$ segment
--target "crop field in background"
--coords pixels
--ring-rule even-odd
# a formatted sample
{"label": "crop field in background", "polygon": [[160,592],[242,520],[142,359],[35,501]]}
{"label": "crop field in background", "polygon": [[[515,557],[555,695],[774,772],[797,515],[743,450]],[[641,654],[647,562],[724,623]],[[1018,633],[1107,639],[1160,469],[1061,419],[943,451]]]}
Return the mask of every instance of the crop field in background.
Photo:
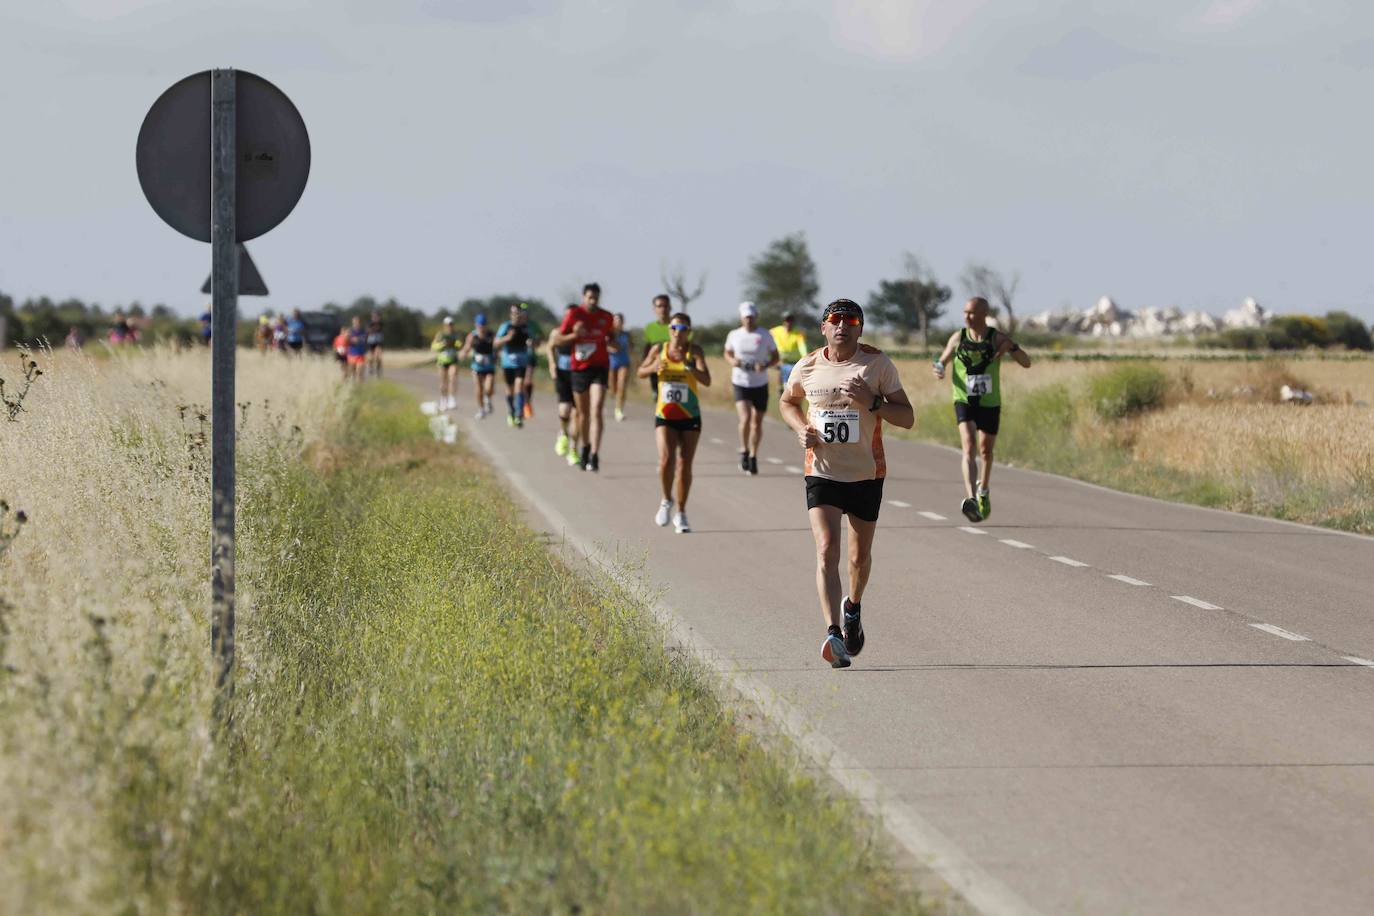
{"label": "crop field in background", "polygon": [[240,353],[239,663],[231,726],[217,738],[212,730],[208,638],[208,353],[155,351],[100,361],[39,355],[44,371],[14,424],[0,418],[0,495],[12,508],[0,524],[0,908],[0,912],[738,912],[922,912],[922,903],[890,859],[882,833],[792,756],[741,729],[704,674],[668,648],[637,597],[573,571],[525,526],[488,469],[464,450],[434,443],[412,398],[386,382],[342,387],[332,361]]}

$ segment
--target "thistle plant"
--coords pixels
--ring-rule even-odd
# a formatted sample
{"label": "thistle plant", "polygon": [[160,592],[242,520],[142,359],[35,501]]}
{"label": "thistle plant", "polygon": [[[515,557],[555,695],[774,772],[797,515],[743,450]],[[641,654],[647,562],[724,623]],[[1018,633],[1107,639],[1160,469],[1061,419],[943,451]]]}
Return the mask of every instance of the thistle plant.
{"label": "thistle plant", "polygon": [[23,403],[36,379],[44,374],[27,348],[21,347],[18,352],[22,376],[22,384],[18,389],[12,388],[7,394],[4,377],[0,377],[0,402],[3,406],[8,420],[12,422],[17,421],[18,415],[25,410]]}

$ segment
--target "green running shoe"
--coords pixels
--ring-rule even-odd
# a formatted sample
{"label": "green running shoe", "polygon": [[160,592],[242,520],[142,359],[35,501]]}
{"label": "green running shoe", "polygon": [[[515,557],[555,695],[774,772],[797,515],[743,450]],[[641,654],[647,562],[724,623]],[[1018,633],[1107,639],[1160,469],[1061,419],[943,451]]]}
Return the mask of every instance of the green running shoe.
{"label": "green running shoe", "polygon": [[575,450],[570,448],[566,457],[568,465],[572,467],[580,467],[580,462],[579,457]]}
{"label": "green running shoe", "polygon": [[990,515],[990,494],[985,492],[979,495],[977,504],[979,513],[986,520]]}
{"label": "green running shoe", "polygon": [[560,434],[555,443],[555,454],[559,456],[563,456],[567,454],[569,445],[569,437],[565,434]]}

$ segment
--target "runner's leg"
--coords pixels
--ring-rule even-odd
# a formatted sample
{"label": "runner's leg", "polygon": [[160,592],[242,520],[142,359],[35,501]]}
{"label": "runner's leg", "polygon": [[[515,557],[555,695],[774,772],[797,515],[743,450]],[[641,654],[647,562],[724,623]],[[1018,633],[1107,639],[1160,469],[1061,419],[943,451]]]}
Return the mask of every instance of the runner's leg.
{"label": "runner's leg", "polygon": [[677,480],[677,502],[679,511],[684,511],[688,498],[693,479],[693,462],[701,434],[699,430],[683,431],[680,435],[681,442],[678,457]]}
{"label": "runner's leg", "polygon": [[623,416],[628,390],[628,367],[619,367],[613,371],[613,382],[615,389],[617,416]]}
{"label": "runner's leg", "polygon": [[972,499],[975,495],[975,482],[978,478],[977,457],[975,447],[975,428],[972,420],[958,424],[962,452],[961,457],[961,468],[967,497]]}
{"label": "runner's leg", "polygon": [[659,458],[659,475],[663,500],[670,502],[673,498],[673,487],[675,476],[680,434],[678,430],[665,426],[656,427],[656,436]]}
{"label": "runner's leg", "polygon": [[841,626],[842,587],[839,573],[840,543],[843,512],[837,507],[823,504],[809,510],[809,518],[815,543],[817,559],[816,583],[822,613],[827,626]]}
{"label": "runner's leg", "polygon": [[591,415],[590,411],[591,389],[579,392],[574,390],[574,398],[575,420],[577,433],[575,437],[580,445],[584,446],[591,441],[589,433]]}
{"label": "runner's leg", "polygon": [[993,461],[993,452],[996,438],[996,434],[990,434],[979,431],[978,436],[979,448],[982,460],[980,483],[980,491],[989,489],[990,478]]}
{"label": "runner's leg", "polygon": [[595,382],[590,387],[590,393],[589,404],[591,412],[589,426],[591,448],[592,454],[599,454],[604,424],[603,410],[607,392],[606,386]]}
{"label": "runner's leg", "polygon": [[755,406],[750,405],[750,428],[749,451],[750,456],[756,456],[761,442],[764,413]]}
{"label": "runner's leg", "polygon": [[856,605],[860,604],[870,575],[872,562],[871,551],[877,523],[860,519],[851,514],[848,518],[849,528],[848,546],[849,576],[849,598]]}
{"label": "runner's leg", "polygon": [[750,423],[750,418],[752,414],[752,405],[746,400],[736,400],[735,405],[739,420],[738,425],[740,445],[739,451],[747,455],[749,451]]}

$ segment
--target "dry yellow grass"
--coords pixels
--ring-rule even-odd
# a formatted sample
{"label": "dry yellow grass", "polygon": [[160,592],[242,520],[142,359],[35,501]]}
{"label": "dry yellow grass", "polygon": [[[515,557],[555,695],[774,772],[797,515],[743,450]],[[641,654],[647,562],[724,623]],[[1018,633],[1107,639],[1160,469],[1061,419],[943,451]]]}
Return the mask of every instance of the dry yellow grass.
{"label": "dry yellow grass", "polygon": [[[0,421],[0,496],[30,518],[0,563],[0,639],[9,673],[0,672],[0,709],[5,714],[0,749],[0,887],[8,888],[0,911],[23,912],[100,908],[101,888],[92,884],[107,853],[137,839],[112,835],[111,798],[132,790],[119,766],[95,765],[93,754],[109,761],[126,752],[195,769],[208,737],[202,732],[208,701],[209,424],[210,363],[207,351],[150,350],[98,362],[62,353],[37,355],[43,370],[17,422]],[[282,449],[299,452],[335,422],[344,400],[333,365],[322,360],[283,359],[239,351],[238,391],[243,420],[239,442],[240,506],[261,497],[261,480],[252,471]],[[134,714],[147,695],[175,689],[184,697],[185,716],[173,722],[151,721]],[[18,360],[11,351],[0,363],[0,376],[13,380]],[[24,890],[49,889],[55,899],[23,899]],[[255,536],[240,526],[240,545]]]}

